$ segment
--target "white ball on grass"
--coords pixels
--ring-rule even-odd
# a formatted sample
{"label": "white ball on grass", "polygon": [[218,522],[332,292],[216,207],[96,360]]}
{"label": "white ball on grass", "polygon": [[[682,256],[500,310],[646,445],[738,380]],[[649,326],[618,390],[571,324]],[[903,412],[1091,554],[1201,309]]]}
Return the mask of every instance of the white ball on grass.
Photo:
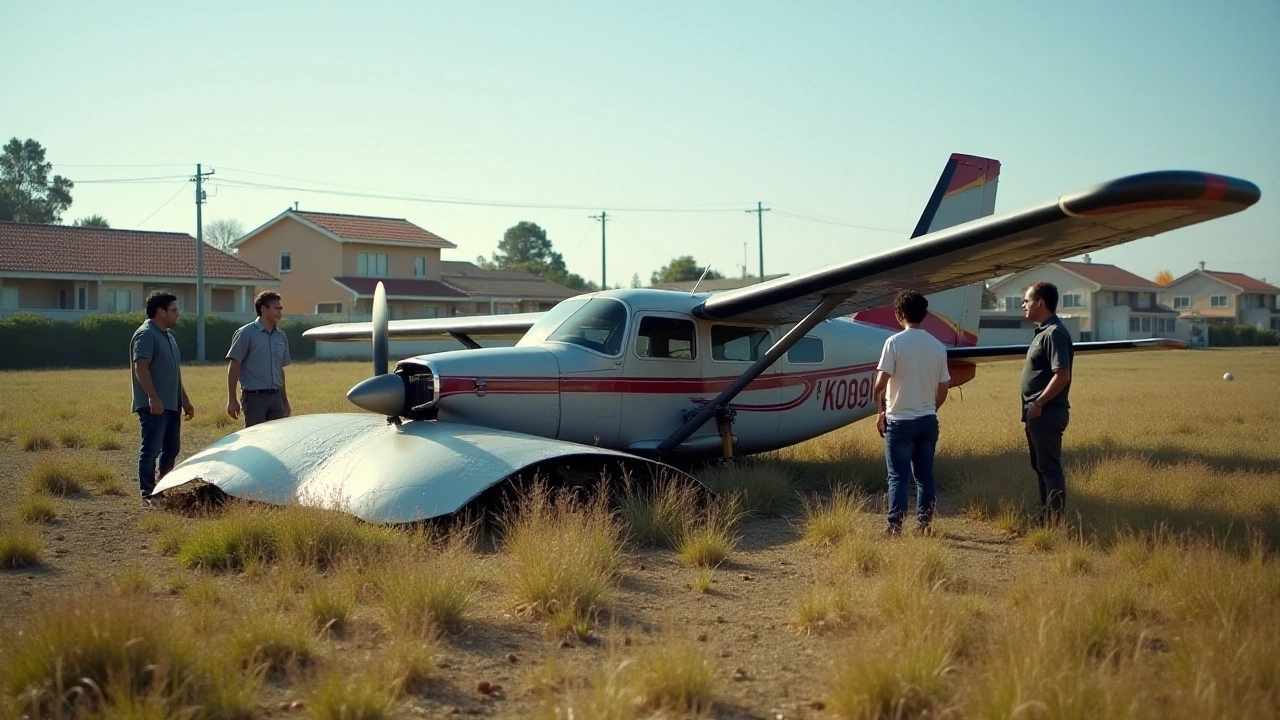
{"label": "white ball on grass", "polygon": [[1223,379],[1226,381],[1233,381],[1234,377],[1233,373],[1229,372],[1228,372],[1223,375]]}

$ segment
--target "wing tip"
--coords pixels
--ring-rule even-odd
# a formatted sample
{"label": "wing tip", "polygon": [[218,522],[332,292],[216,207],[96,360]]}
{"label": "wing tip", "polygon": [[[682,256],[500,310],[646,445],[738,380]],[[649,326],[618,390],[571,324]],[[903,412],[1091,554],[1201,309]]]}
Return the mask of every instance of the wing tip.
{"label": "wing tip", "polygon": [[1108,215],[1144,209],[1166,207],[1181,207],[1217,216],[1230,214],[1244,210],[1258,202],[1261,194],[1259,187],[1252,182],[1234,177],[1198,171],[1173,170],[1144,173],[1124,177],[1064,196],[1059,199],[1059,206],[1066,215],[1077,216]]}

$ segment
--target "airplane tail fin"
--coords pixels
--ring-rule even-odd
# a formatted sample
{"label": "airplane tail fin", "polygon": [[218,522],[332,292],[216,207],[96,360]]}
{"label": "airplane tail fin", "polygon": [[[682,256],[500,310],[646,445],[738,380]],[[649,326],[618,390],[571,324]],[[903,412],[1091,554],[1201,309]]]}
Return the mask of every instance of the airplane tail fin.
{"label": "airplane tail fin", "polygon": [[[1001,165],[997,160],[953,152],[948,160],[911,237],[915,238],[969,221],[993,215]],[[965,347],[977,345],[983,284],[977,283],[966,287],[957,288],[928,296],[930,312],[921,326],[949,347]],[[855,313],[851,316],[854,320],[895,330],[900,329],[891,306],[885,306]]]}

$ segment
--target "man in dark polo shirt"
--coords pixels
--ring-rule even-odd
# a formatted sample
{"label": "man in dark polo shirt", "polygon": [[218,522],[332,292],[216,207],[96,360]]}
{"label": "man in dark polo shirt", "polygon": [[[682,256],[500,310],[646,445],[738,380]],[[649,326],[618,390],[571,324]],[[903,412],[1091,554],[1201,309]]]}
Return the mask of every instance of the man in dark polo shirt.
{"label": "man in dark polo shirt", "polygon": [[[254,304],[258,319],[236,330],[226,357],[228,361],[228,394],[227,413],[234,420],[243,412],[246,427],[291,415],[291,408],[287,393],[284,369],[291,361],[287,337],[279,327],[282,311],[281,295],[272,291],[265,291],[257,295]],[[236,384],[242,387],[242,395],[237,399]]]}
{"label": "man in dark polo shirt", "polygon": [[177,343],[169,331],[180,317],[175,295],[157,291],[148,297],[146,303],[147,320],[135,331],[130,342],[132,397],[131,410],[139,416],[141,434],[138,468],[139,486],[144,503],[148,504],[158,478],[172,469],[180,451],[181,429],[180,409],[189,421],[194,417],[195,411],[183,385],[180,369],[180,355]]}
{"label": "man in dark polo shirt", "polygon": [[1039,281],[1027,288],[1022,301],[1024,316],[1038,324],[1027,354],[1021,377],[1022,415],[1033,469],[1037,474],[1041,499],[1041,522],[1056,523],[1062,519],[1066,496],[1065,477],[1061,463],[1062,438],[1069,421],[1069,405],[1068,396],[1071,380],[1073,349],[1071,337],[1056,314],[1059,294],[1055,285]]}

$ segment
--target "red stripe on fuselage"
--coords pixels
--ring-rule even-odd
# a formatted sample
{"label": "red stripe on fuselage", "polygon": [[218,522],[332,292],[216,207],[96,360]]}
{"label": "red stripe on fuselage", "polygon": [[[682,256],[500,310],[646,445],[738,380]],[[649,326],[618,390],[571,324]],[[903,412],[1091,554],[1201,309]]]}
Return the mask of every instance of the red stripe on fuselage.
{"label": "red stripe on fuselage", "polygon": [[[659,394],[697,396],[716,395],[729,387],[739,376],[724,376],[708,378],[685,378],[593,377],[577,378],[572,376],[556,378],[532,377],[485,377],[484,395],[500,394],[505,395],[570,393],[610,393],[640,395],[654,395]],[[735,408],[751,411],[776,411],[795,407],[807,400],[817,381],[875,370],[876,363],[861,364],[796,373],[766,375],[758,378],[748,385],[744,392],[790,388],[801,388],[798,398],[781,403],[765,405],[734,404]],[[477,377],[449,377],[441,379],[440,397],[478,393]]]}

